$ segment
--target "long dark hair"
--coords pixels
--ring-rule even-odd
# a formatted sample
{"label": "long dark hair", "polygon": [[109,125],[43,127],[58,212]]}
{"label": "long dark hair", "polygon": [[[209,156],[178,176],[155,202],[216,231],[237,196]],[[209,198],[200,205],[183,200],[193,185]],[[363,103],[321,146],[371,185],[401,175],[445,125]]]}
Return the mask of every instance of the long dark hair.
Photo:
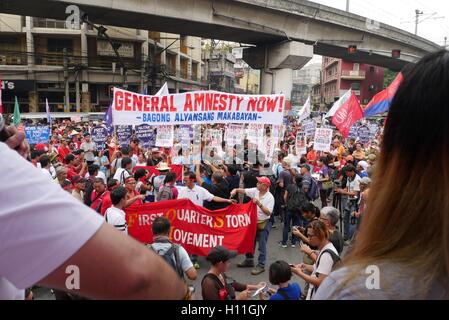
{"label": "long dark hair", "polygon": [[428,291],[435,283],[444,281],[447,286],[449,271],[449,119],[449,52],[444,50],[426,56],[411,69],[403,73],[404,79],[397,92],[391,106],[385,130],[380,157],[374,175],[366,212],[354,247],[347,259],[347,264],[363,268],[369,265],[381,262],[397,263],[412,271],[412,276],[419,284],[415,294],[420,298],[425,298]]}

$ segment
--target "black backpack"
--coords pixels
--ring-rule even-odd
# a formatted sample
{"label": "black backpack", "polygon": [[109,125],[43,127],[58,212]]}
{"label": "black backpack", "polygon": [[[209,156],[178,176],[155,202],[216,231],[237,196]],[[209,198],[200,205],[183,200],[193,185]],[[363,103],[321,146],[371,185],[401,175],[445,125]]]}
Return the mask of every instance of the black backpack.
{"label": "black backpack", "polygon": [[288,210],[292,211],[296,211],[298,212],[300,211],[302,206],[307,202],[308,202],[306,195],[302,189],[296,185],[296,189],[294,193],[289,193],[288,196],[286,205]]}
{"label": "black backpack", "polygon": [[[169,240],[157,240],[159,241],[155,241],[155,243],[170,243],[171,245],[170,249],[163,253],[164,251],[162,250],[156,251],[151,244],[150,246],[149,244],[150,249],[151,249],[164,259],[176,272],[180,277],[182,279],[184,279],[184,273],[182,269],[182,267],[179,260],[179,246],[180,245],[171,243]],[[173,258],[174,255],[174,260]]]}
{"label": "black backpack", "polygon": [[330,254],[333,261],[333,265],[332,270],[335,270],[340,263],[341,261],[341,259],[338,254],[336,254],[333,250],[327,249],[323,251],[323,252],[320,256],[316,263],[317,268],[318,268],[321,258],[325,252]]}

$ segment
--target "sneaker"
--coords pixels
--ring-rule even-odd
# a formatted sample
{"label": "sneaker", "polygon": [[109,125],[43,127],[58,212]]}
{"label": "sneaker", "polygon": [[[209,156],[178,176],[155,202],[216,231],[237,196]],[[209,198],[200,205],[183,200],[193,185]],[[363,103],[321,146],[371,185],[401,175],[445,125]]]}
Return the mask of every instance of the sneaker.
{"label": "sneaker", "polygon": [[198,262],[194,262],[193,265],[195,269],[200,269],[200,264]]}
{"label": "sneaker", "polygon": [[272,224],[271,228],[274,229],[276,229],[277,228],[275,224]]}
{"label": "sneaker", "polygon": [[251,272],[251,274],[255,276],[260,274],[266,271],[265,270],[263,267],[262,267],[258,265],[258,266],[255,267]]}
{"label": "sneaker", "polygon": [[279,247],[285,248],[283,249],[287,248],[287,245],[282,243],[283,242],[280,242],[278,243]]}
{"label": "sneaker", "polygon": [[292,244],[291,247],[292,248],[296,248],[296,244]]}
{"label": "sneaker", "polygon": [[253,268],[254,266],[254,262],[250,260],[245,260],[242,262],[237,264],[237,267],[242,268]]}

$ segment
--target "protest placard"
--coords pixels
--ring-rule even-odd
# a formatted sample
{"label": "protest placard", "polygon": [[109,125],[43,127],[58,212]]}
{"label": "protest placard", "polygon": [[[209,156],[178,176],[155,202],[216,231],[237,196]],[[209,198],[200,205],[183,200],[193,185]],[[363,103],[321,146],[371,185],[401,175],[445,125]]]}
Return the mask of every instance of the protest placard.
{"label": "protest placard", "polygon": [[29,143],[29,144],[48,143],[49,143],[50,134],[50,130],[49,126],[26,126],[24,129],[26,138]]}
{"label": "protest placard", "polygon": [[137,139],[138,139],[141,146],[145,148],[149,148],[155,146],[156,135],[154,127],[146,124],[142,124],[144,125],[136,126],[135,129],[135,135]]}
{"label": "protest placard", "polygon": [[120,126],[116,126],[116,134],[118,142],[119,145],[124,146],[129,145],[131,137],[132,137],[132,126],[128,125],[118,125]]}
{"label": "protest placard", "polygon": [[171,147],[173,146],[174,134],[174,126],[170,125],[162,125],[157,127],[157,132],[156,141],[155,145],[159,147]]}
{"label": "protest placard", "polygon": [[91,129],[91,136],[93,143],[94,141],[97,149],[98,150],[102,150],[105,148],[105,144],[107,140],[109,133],[107,128],[102,126],[98,126]]}
{"label": "protest placard", "polygon": [[332,129],[324,128],[318,128],[315,130],[314,145],[314,150],[317,151],[329,152],[332,141],[333,134],[333,130]]}

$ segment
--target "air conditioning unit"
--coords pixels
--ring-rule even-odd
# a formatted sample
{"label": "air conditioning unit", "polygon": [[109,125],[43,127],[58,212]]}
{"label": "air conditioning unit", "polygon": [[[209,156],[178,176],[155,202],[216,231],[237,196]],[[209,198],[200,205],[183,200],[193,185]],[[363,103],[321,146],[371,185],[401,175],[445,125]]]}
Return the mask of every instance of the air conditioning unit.
{"label": "air conditioning unit", "polygon": [[4,65],[7,64],[7,59],[5,55],[0,55],[0,65]]}

